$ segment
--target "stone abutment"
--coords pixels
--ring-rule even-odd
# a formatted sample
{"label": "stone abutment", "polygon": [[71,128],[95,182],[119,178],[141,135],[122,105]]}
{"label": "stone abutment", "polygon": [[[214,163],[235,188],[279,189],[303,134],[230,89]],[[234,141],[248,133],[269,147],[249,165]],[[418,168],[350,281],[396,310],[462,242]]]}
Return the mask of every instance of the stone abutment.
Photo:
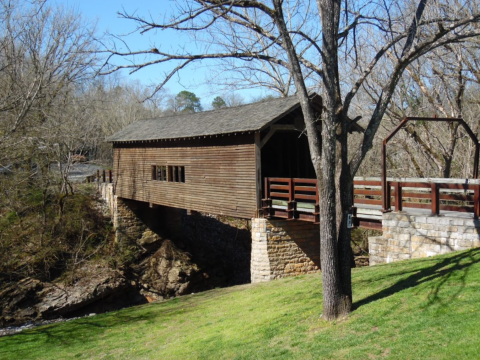
{"label": "stone abutment", "polygon": [[252,221],[252,229],[251,278],[251,283],[261,282],[284,277],[318,272],[320,269],[320,253],[319,226],[312,223],[294,220],[269,220],[262,218],[254,218]]}
{"label": "stone abutment", "polygon": [[476,247],[480,247],[480,221],[464,216],[460,217],[444,216],[423,216],[392,212],[383,214],[382,225],[383,235],[369,238],[370,265],[388,263],[408,259],[419,258],[448,253],[454,251],[465,250]]}

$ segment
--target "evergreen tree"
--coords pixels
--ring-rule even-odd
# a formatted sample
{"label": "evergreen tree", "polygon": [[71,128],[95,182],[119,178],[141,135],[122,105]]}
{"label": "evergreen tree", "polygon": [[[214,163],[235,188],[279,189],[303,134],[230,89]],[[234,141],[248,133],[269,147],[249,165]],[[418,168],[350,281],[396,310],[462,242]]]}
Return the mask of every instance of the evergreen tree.
{"label": "evergreen tree", "polygon": [[177,94],[175,98],[175,111],[178,112],[190,113],[199,112],[203,110],[202,106],[200,102],[200,98],[197,97],[195,93],[184,90]]}
{"label": "evergreen tree", "polygon": [[212,106],[215,110],[227,107],[227,105],[223,98],[219,96],[218,96],[214,98],[212,102]]}

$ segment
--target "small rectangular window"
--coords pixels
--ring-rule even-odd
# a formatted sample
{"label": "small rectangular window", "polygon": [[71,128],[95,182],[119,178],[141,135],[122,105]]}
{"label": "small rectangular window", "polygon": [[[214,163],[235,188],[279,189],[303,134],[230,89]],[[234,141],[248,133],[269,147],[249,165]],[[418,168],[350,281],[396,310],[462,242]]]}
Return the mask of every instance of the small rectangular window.
{"label": "small rectangular window", "polygon": [[179,166],[178,175],[179,182],[185,183],[184,168],[183,166]]}
{"label": "small rectangular window", "polygon": [[151,176],[152,180],[157,180],[157,166],[155,165],[154,164],[151,168]]}
{"label": "small rectangular window", "polygon": [[175,182],[180,182],[185,183],[185,166],[178,166],[152,165],[151,170],[151,176],[152,180],[162,181]]}
{"label": "small rectangular window", "polygon": [[185,181],[185,167],[183,166],[168,166],[168,181],[175,182],[180,182],[184,183]]}
{"label": "small rectangular window", "polygon": [[175,182],[179,182],[179,166],[174,166],[174,180]]}
{"label": "small rectangular window", "polygon": [[152,177],[151,175],[152,180],[163,181],[167,181],[167,166],[164,166],[152,165],[151,169],[152,175]]}

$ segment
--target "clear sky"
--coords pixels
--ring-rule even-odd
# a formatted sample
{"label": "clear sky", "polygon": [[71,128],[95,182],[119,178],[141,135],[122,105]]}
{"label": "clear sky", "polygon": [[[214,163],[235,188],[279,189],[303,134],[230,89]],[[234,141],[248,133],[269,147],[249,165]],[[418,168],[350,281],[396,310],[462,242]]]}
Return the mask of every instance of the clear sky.
{"label": "clear sky", "polygon": [[[116,14],[123,9],[129,13],[136,12],[140,15],[151,15],[156,18],[164,9],[173,3],[169,0],[49,0],[53,3],[62,4],[81,13],[83,19],[97,23],[97,30],[99,34],[109,33],[117,35],[127,35],[124,40],[132,50],[148,49],[153,47],[153,43],[160,44],[162,49],[168,49],[178,44],[182,39],[163,32],[159,34],[144,34],[132,33],[135,29],[135,23],[131,20],[122,19]],[[183,90],[191,91],[201,98],[204,107],[209,105],[215,95],[222,95],[219,91],[203,84],[208,75],[208,68],[190,67],[181,72],[181,76],[172,78],[166,87],[173,95]],[[140,80],[145,85],[157,84],[161,82],[168,67],[161,65],[152,65],[131,75],[126,72],[121,73],[123,78]],[[266,93],[259,90],[252,90],[239,92],[247,101],[252,97],[256,97]]]}

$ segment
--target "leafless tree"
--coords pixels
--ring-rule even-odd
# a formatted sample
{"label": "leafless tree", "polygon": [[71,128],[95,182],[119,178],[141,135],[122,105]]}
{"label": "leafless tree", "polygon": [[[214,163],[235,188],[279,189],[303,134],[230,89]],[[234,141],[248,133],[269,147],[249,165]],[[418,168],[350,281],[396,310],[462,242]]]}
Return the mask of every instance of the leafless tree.
{"label": "leafless tree", "polygon": [[[473,98],[471,92],[476,92],[475,88],[471,83],[473,79],[472,74],[477,72],[474,63],[469,60],[476,45],[472,42],[464,44],[450,44],[434,50],[408,66],[405,74],[397,87],[387,112],[388,120],[384,122],[385,130],[384,137],[407,116],[416,116],[454,118],[461,117],[475,128],[475,121],[472,117],[471,103],[465,99]],[[387,159],[393,167],[392,171],[405,175],[425,177],[432,176],[448,178],[453,175],[459,177],[471,175],[470,168],[470,161],[464,161],[473,157],[468,155],[468,148],[472,145],[468,136],[458,122],[434,123],[423,121],[408,123],[403,129],[403,134],[398,134],[392,141]],[[381,86],[372,87],[366,92],[372,100],[377,99]],[[464,160],[454,163],[454,153],[457,157]],[[411,167],[405,167],[400,164],[411,163]],[[385,79],[379,78],[376,83],[382,83]],[[405,156],[410,162],[405,162]]]}
{"label": "leafless tree", "polygon": [[233,107],[241,105],[245,103],[245,99],[239,94],[234,92],[228,92],[222,96],[226,103],[227,107]]}
{"label": "leafless tree", "polygon": [[162,116],[164,109],[167,105],[165,103],[168,96],[167,92],[163,90],[157,93],[152,96],[147,88],[138,82],[125,81],[114,76],[106,76],[102,77],[98,77],[85,88],[76,98],[76,106],[86,115],[85,123],[88,124],[88,129],[98,129],[90,137],[89,146],[95,159],[99,161],[107,164],[111,163],[111,146],[105,143],[105,138],[120,130],[135,121],[142,119],[157,117]]}
{"label": "leafless tree", "polygon": [[[341,1],[337,0],[291,0],[251,1],[241,0],[186,0],[176,2],[174,8],[159,22],[133,14],[121,13],[124,18],[135,20],[141,33],[158,30],[184,32],[194,37],[198,50],[193,52],[183,45],[172,51],[163,50],[159,45],[147,50],[121,52],[112,47],[105,72],[127,69],[135,71],[144,67],[164,63],[173,65],[158,88],[162,88],[176,73],[195,62],[222,59],[244,62],[262,61],[281,66],[291,75],[303,111],[311,158],[317,176],[321,197],[321,240],[321,263],[323,283],[323,318],[330,320],[349,314],[352,306],[350,233],[346,223],[346,215],[353,202],[353,193],[344,189],[353,189],[353,178],[369,150],[398,83],[408,65],[434,49],[453,43],[458,43],[480,34],[477,23],[480,19],[477,1],[423,0],[389,1],[377,2],[366,0]],[[376,99],[372,102],[363,137],[356,148],[349,149],[349,131],[353,121],[350,113],[357,94],[370,83],[373,75],[385,77]],[[317,119],[309,104],[308,81],[316,81],[322,93],[324,109],[321,119]],[[211,43],[212,33],[229,39],[230,46],[215,46],[216,42]],[[127,65],[114,65],[117,57],[128,57],[132,62]],[[139,55],[150,56],[145,62],[135,64],[134,57]],[[322,134],[317,133],[316,122],[322,120]]]}
{"label": "leafless tree", "polygon": [[[80,84],[92,78],[95,73],[96,58],[93,31],[94,27],[84,24],[79,15],[59,7],[54,9],[46,5],[44,1],[6,1],[0,0],[0,34],[0,164],[19,170],[17,175],[46,189],[51,187],[53,179],[48,169],[52,162],[64,162],[69,150],[63,144],[73,136],[71,123],[81,117],[81,113],[71,113],[67,117],[68,109],[79,90]],[[8,187],[9,181],[1,181],[5,195],[23,191],[22,182],[12,182],[17,185],[15,191]],[[65,175],[60,180],[60,187],[64,193],[69,194]],[[77,139],[85,138],[85,134],[76,133]]]}

